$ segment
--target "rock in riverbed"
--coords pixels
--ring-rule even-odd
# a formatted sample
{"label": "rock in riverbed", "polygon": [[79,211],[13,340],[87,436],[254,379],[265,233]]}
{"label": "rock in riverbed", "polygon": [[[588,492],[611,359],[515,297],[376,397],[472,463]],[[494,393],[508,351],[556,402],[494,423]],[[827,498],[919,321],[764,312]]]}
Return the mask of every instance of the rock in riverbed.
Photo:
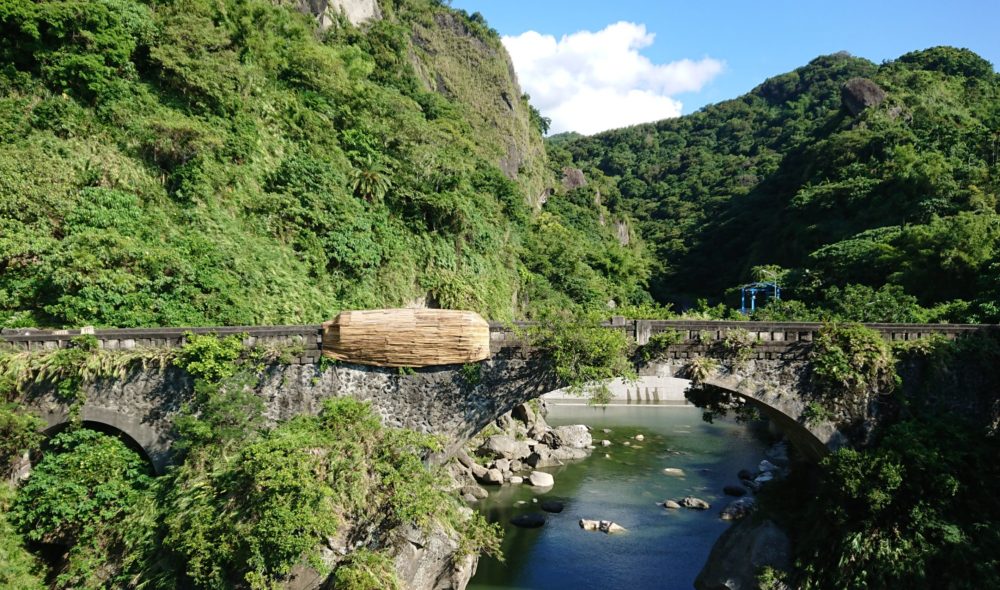
{"label": "rock in riverbed", "polygon": [[681,499],[678,503],[681,507],[700,510],[706,510],[710,508],[710,504],[704,500],[694,497],[689,496]]}
{"label": "rock in riverbed", "polygon": [[756,507],[756,502],[754,498],[750,497],[743,497],[732,502],[721,511],[720,516],[723,520],[739,520],[750,514]]}
{"label": "rock in riverbed", "polygon": [[524,528],[537,528],[543,526],[546,520],[544,515],[540,513],[526,513],[524,514],[517,515],[511,518],[510,522],[515,525]]}
{"label": "rock in riverbed", "polygon": [[550,487],[554,485],[554,477],[550,474],[538,471],[533,471],[529,476],[528,480],[531,485],[537,487]]}
{"label": "rock in riverbed", "polygon": [[582,519],[578,522],[581,528],[587,531],[600,531],[609,534],[619,533],[628,531],[625,528],[611,521],[605,520],[594,520]]}
{"label": "rock in riverbed", "polygon": [[540,508],[544,511],[552,513],[560,513],[564,510],[564,505],[562,502],[554,500],[545,500],[540,503]]}

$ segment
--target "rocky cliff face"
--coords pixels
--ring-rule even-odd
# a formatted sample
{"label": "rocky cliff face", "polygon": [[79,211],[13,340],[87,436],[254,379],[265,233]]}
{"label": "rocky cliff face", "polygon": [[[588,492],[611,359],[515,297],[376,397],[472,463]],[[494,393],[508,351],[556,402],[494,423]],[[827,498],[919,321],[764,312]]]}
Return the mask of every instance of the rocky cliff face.
{"label": "rocky cliff face", "polygon": [[761,568],[768,567],[786,571],[791,565],[791,545],[788,536],[770,520],[759,520],[747,518],[728,529],[714,546],[707,563],[695,581],[695,587],[699,590],[752,590],[758,588],[757,576]]}
{"label": "rocky cliff face", "polygon": [[317,18],[322,29],[328,28],[335,22],[337,17],[342,14],[353,24],[357,26],[370,21],[382,18],[382,13],[377,0],[297,0],[298,7],[303,13],[311,14]]}
{"label": "rocky cliff face", "polygon": [[532,206],[539,206],[548,190],[556,183],[547,166],[547,157],[540,132],[532,122],[528,103],[523,98],[512,63],[497,34],[480,20],[449,9],[441,8],[435,11],[431,20],[420,20],[413,23],[411,59],[417,73],[427,88],[440,93],[464,110],[475,131],[470,136],[481,154],[497,164],[509,178],[519,183]]}

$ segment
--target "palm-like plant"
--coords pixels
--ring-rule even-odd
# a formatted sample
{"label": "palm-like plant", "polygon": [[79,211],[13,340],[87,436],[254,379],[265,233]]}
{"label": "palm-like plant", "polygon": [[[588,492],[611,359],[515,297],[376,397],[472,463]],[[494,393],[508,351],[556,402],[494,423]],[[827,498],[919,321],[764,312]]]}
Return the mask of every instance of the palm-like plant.
{"label": "palm-like plant", "polygon": [[362,166],[354,169],[352,180],[352,187],[355,195],[369,202],[382,199],[392,186],[388,168],[369,157],[362,162]]}

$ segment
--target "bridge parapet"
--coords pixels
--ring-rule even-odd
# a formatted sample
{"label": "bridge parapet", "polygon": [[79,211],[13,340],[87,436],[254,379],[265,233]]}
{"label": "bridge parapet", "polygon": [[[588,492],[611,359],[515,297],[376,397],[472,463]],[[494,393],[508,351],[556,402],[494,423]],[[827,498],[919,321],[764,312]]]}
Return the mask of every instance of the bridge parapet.
{"label": "bridge parapet", "polygon": [[[66,330],[0,329],[0,341],[17,350],[49,350],[68,347],[72,339],[83,334],[92,334],[102,349],[171,348],[182,346],[187,334],[243,335],[244,345],[287,346],[302,350],[292,358],[292,364],[311,364],[320,360],[322,344],[322,328],[319,324],[286,326],[247,326],[168,328],[82,329]],[[671,358],[687,358],[707,354],[713,345],[722,341],[732,332],[745,330],[749,341],[754,342],[754,356],[761,359],[800,358],[805,347],[801,343],[811,343],[822,327],[821,323],[690,320],[632,320],[616,316],[604,325],[610,329],[623,330],[628,338],[640,345],[647,344],[652,336],[669,331],[679,332],[684,340],[670,347],[668,354]],[[897,324],[873,323],[864,325],[877,331],[888,341],[911,341],[937,334],[952,339],[959,335],[998,326],[963,324]],[[524,349],[527,344],[523,333],[533,324],[529,322],[500,323],[490,322],[491,353],[496,354],[505,350]]]}
{"label": "bridge parapet", "polygon": [[185,343],[187,334],[214,334],[220,336],[241,335],[245,346],[281,346],[294,347],[298,353],[291,360],[291,364],[311,364],[319,361],[322,342],[321,325],[311,325],[281,326],[238,326],[216,327],[100,329],[87,328],[64,330],[5,329],[0,332],[0,340],[16,350],[27,351],[51,350],[68,347],[73,338],[83,335],[92,335],[96,338],[99,348],[111,350],[127,350],[143,348],[177,348]]}

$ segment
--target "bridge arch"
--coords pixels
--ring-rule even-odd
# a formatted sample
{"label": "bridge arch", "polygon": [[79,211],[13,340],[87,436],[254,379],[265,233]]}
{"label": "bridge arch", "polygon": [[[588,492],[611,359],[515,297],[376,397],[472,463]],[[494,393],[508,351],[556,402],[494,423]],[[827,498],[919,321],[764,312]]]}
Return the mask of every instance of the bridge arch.
{"label": "bridge arch", "polygon": [[[170,461],[170,441],[168,435],[132,416],[113,409],[85,404],[80,411],[80,421],[84,427],[118,437],[132,450],[140,454],[152,468],[156,475],[161,475]],[[68,410],[65,406],[58,406],[50,411],[41,413],[41,418],[47,423],[42,433],[49,437],[54,436],[66,428],[71,422]]]}
{"label": "bridge arch", "polygon": [[713,379],[709,378],[704,381],[702,385],[729,393],[756,409],[772,423],[777,429],[781,431],[798,452],[806,459],[815,463],[831,452],[829,446],[821,440],[819,436],[785,410],[765,402],[752,392],[744,391],[737,387],[733,387],[723,379]]}

